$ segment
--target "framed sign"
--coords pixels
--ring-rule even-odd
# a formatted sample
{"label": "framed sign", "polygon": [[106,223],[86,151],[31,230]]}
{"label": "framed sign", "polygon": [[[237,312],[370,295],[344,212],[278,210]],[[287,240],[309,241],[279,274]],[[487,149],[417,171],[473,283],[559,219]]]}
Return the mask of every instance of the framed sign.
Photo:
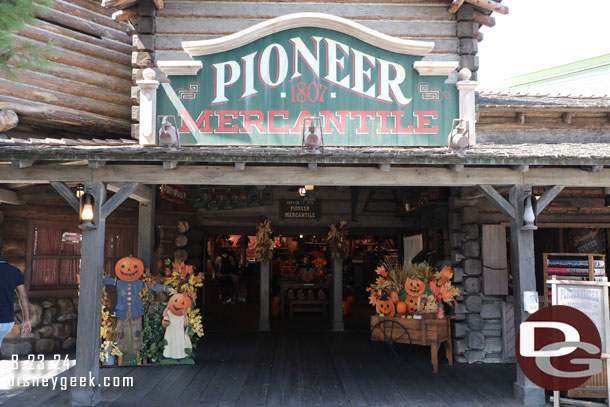
{"label": "framed sign", "polygon": [[319,220],[321,216],[321,202],[319,198],[312,201],[301,200],[297,199],[280,199],[280,219],[285,220]]}
{"label": "framed sign", "polygon": [[184,50],[202,66],[195,75],[168,72],[170,83],[162,83],[157,95],[157,121],[165,119],[177,124],[181,145],[238,145],[301,146],[303,129],[312,117],[320,118],[325,146],[446,146],[453,119],[458,117],[458,100],[455,82],[451,83],[446,76],[458,66],[446,61],[442,71],[420,73],[416,68],[431,62],[421,60],[435,46],[432,42],[404,40],[379,33],[353,22],[319,13],[307,13],[316,15],[289,16],[267,21],[230,36],[209,40],[183,42]]}

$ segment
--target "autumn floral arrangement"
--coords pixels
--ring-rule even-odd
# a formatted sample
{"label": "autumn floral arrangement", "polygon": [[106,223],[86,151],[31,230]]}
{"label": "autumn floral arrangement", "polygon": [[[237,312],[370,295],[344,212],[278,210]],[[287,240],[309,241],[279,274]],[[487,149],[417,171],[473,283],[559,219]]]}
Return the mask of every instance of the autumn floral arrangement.
{"label": "autumn floral arrangement", "polygon": [[444,314],[444,304],[452,306],[455,302],[455,297],[460,295],[460,291],[452,285],[453,271],[449,266],[445,266],[439,271],[426,263],[413,264],[409,263],[402,265],[387,262],[376,268],[377,278],[367,289],[370,304],[376,308],[376,312],[381,316],[393,317],[398,314],[403,318],[411,318],[421,316],[427,318],[433,317],[442,318]]}
{"label": "autumn floral arrangement", "polygon": [[260,261],[271,259],[273,255],[274,243],[272,237],[271,239],[272,232],[270,223],[268,219],[264,220],[264,221],[257,224],[256,241],[256,251],[257,259]]}
{"label": "autumn floral arrangement", "polygon": [[118,347],[117,343],[114,339],[116,330],[116,318],[111,316],[109,311],[110,301],[104,286],[102,289],[101,325],[100,334],[100,341],[101,341],[99,358],[102,363],[107,362],[109,355],[118,356],[122,356],[122,353]]}
{"label": "autumn floral arrangement", "polygon": [[340,220],[339,222],[329,225],[329,232],[327,238],[328,246],[332,257],[344,259],[347,254],[347,247],[346,240],[348,232],[348,222],[344,220]]}

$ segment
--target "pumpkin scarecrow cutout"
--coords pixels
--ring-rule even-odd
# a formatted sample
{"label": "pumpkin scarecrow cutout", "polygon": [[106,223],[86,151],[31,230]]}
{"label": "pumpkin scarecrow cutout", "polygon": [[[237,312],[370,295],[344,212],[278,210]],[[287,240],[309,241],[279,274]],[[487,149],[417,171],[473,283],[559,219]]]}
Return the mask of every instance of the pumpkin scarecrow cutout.
{"label": "pumpkin scarecrow cutout", "polygon": [[[130,256],[122,258],[116,263],[115,268],[116,278],[106,276],[103,281],[105,285],[115,285],[117,288],[117,302],[115,311],[118,318],[116,339],[118,348],[123,352],[124,360],[134,360],[142,347],[142,319],[143,309],[142,300],[140,294],[144,288],[144,283],[140,279],[145,271],[143,262],[139,259]],[[160,284],[155,284],[151,289],[155,291],[165,291],[165,287]]]}
{"label": "pumpkin scarecrow cutout", "polygon": [[178,293],[172,296],[163,312],[164,320],[163,326],[166,326],[164,338],[167,342],[162,355],[166,358],[177,359],[182,359],[190,355],[185,352],[185,349],[192,349],[192,344],[186,330],[188,323],[188,310],[192,307],[192,302],[191,298],[184,294]]}
{"label": "pumpkin scarecrow cutout", "polygon": [[381,316],[393,317],[395,314],[395,306],[392,300],[388,298],[387,290],[382,290],[381,298],[376,301],[376,309],[377,313]]}

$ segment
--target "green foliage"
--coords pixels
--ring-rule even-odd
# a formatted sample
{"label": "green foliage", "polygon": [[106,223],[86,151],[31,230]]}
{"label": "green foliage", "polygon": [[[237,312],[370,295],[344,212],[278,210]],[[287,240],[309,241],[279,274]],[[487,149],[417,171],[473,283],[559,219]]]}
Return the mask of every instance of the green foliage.
{"label": "green foliage", "polygon": [[16,77],[12,69],[30,69],[45,70],[51,63],[44,57],[51,54],[55,45],[52,40],[44,44],[30,44],[19,41],[15,34],[24,28],[27,24],[34,24],[36,21],[35,15],[44,13],[45,7],[51,7],[54,0],[0,0],[0,74],[4,74],[15,80]]}
{"label": "green foliage", "polygon": [[139,359],[142,360],[146,357],[153,363],[157,363],[163,352],[164,348],[167,343],[164,338],[165,329],[162,325],[163,313],[166,304],[161,303],[155,300],[155,296],[153,290],[145,290],[143,301],[144,311],[143,316],[142,339],[143,345],[141,350]]}

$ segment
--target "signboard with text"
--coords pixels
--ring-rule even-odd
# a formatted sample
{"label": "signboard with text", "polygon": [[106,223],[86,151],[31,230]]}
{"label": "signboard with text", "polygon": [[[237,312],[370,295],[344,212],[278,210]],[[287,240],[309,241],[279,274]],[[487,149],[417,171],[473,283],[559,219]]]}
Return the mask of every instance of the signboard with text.
{"label": "signboard with text", "polygon": [[165,119],[178,128],[181,145],[234,145],[301,146],[303,126],[309,117],[320,117],[325,146],[446,146],[452,122],[458,115],[458,98],[455,84],[440,76],[420,76],[412,65],[423,57],[390,52],[338,31],[319,28],[292,28],[265,36],[235,49],[194,58],[202,62],[203,68],[194,76],[170,76],[171,83],[165,83],[158,89],[157,108],[157,127]]}

